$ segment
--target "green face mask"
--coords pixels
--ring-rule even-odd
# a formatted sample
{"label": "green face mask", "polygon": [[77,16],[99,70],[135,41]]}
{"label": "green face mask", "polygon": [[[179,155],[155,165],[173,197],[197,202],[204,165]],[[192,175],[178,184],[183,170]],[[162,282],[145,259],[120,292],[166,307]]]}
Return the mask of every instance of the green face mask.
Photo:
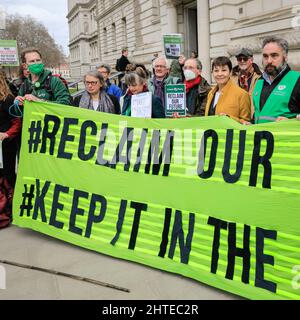
{"label": "green face mask", "polygon": [[36,64],[32,64],[28,66],[28,68],[29,72],[36,75],[40,75],[43,72],[44,68],[44,64],[42,63],[34,63]]}

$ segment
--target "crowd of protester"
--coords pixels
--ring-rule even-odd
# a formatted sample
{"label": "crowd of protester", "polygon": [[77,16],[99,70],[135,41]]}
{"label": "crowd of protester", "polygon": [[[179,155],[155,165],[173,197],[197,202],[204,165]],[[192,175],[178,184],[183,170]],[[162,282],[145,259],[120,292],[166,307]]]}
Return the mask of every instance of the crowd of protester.
{"label": "crowd of protester", "polygon": [[[171,62],[163,56],[155,54],[152,61],[152,70],[148,71],[144,65],[130,62],[128,58],[128,48],[123,48],[121,57],[117,61],[115,68],[119,71],[117,84],[110,82],[111,68],[106,62],[99,65],[84,76],[85,90],[73,99],[62,79],[53,75],[44,67],[42,55],[38,49],[28,48],[22,52],[19,78],[12,82],[8,81],[4,73],[0,72],[0,140],[2,144],[3,158],[3,167],[0,171],[0,192],[6,192],[5,199],[0,201],[0,227],[6,226],[11,221],[11,199],[16,177],[15,172],[15,161],[19,146],[22,122],[20,116],[14,116],[10,110],[12,106],[21,112],[25,101],[46,101],[88,109],[94,111],[131,116],[132,97],[140,93],[150,92],[152,97],[152,118],[166,118],[165,93],[166,84],[185,84],[186,96],[186,117],[215,116],[213,115],[227,116],[245,125],[256,124],[274,121],[280,121],[298,117],[300,113],[300,73],[291,70],[288,64],[288,44],[286,40],[272,36],[265,39],[262,44],[262,53],[263,71],[254,63],[253,52],[248,48],[240,48],[235,55],[237,64],[234,68],[230,59],[224,56],[216,57],[213,61],[211,70],[215,83],[214,87],[202,76],[202,65],[197,52],[193,52],[191,57],[187,58],[183,55]],[[174,113],[173,118],[182,118],[178,114]]]}

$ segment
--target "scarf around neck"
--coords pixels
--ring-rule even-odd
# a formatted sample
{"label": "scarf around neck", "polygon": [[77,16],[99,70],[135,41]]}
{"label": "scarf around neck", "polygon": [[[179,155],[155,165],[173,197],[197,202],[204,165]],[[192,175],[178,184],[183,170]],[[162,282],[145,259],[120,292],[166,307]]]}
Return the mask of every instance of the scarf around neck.
{"label": "scarf around neck", "polygon": [[198,76],[198,77],[192,80],[188,81],[185,80],[184,83],[186,86],[186,93],[190,93],[188,92],[194,87],[200,84],[201,80],[202,80],[201,76]]}
{"label": "scarf around neck", "polygon": [[154,91],[154,95],[160,98],[163,104],[163,106],[165,105],[164,92],[165,85],[164,81],[166,78],[166,77],[162,80],[158,80],[155,75],[153,78],[153,82],[155,90]]}
{"label": "scarf around neck", "polygon": [[[115,108],[113,103],[109,96],[106,94],[104,90],[101,90],[99,94],[99,101],[97,111],[109,113],[115,113]],[[82,108],[94,110],[92,100],[90,94],[86,91],[85,90],[80,100],[79,107]]]}
{"label": "scarf around neck", "polygon": [[250,69],[244,72],[243,73],[240,69],[238,76],[238,79],[240,87],[243,89],[247,91],[249,91],[249,85],[248,80],[251,79],[254,73],[254,70],[253,65]]}

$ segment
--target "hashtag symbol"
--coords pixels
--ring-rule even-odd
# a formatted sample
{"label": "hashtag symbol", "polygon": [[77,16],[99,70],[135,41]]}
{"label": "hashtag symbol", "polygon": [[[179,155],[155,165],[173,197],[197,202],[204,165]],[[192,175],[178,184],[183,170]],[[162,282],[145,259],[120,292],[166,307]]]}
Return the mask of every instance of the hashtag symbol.
{"label": "hashtag symbol", "polygon": [[29,141],[28,139],[29,149],[29,153],[33,153],[32,152],[36,153],[38,149],[39,144],[41,143],[41,138],[40,140],[42,129],[41,122],[40,120],[38,121],[32,121],[31,124],[30,128],[28,130],[30,134]]}
{"label": "hashtag symbol", "polygon": [[27,215],[29,218],[30,214],[30,213],[33,208],[32,201],[34,197],[34,191],[35,187],[34,185],[30,185],[30,189],[28,193],[28,188],[27,184],[24,184],[25,190],[26,191],[22,194],[23,198],[22,204],[20,207],[20,216],[22,216],[24,215],[24,211],[27,210]]}

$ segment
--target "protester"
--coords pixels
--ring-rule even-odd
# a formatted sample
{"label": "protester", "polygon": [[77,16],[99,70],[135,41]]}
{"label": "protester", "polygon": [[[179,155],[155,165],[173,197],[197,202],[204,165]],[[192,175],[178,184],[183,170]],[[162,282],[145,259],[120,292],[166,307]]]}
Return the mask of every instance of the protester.
{"label": "protester", "polygon": [[169,61],[164,57],[159,57],[153,61],[153,66],[154,74],[153,78],[149,79],[148,82],[148,87],[149,91],[153,93],[156,96],[160,98],[165,109],[165,86],[171,84],[176,84],[180,82],[180,79],[175,77],[169,76],[170,66]]}
{"label": "protester", "polygon": [[14,98],[8,86],[5,78],[1,72],[0,75],[0,141],[2,141],[2,146],[3,168],[0,169],[0,228],[8,226],[12,219],[12,203],[13,189],[15,184],[16,178],[15,170],[16,164],[17,142],[17,138],[20,133],[21,127],[21,121],[19,118],[15,118],[11,116],[9,111],[14,102]]}
{"label": "protester", "polygon": [[197,59],[198,58],[198,54],[197,51],[193,50],[191,53],[191,58]]}
{"label": "protester", "polygon": [[233,68],[232,73],[232,78],[240,87],[248,92],[251,96],[254,88],[257,81],[261,76],[262,73],[259,68],[258,65],[253,62],[253,53],[250,49],[246,48],[242,48],[236,53],[236,57],[238,65]]}
{"label": "protester", "polygon": [[205,78],[201,76],[202,69],[202,65],[200,60],[191,58],[185,61],[184,68],[184,76],[185,78],[184,83],[186,86],[186,100],[187,114],[193,116],[204,116],[208,92],[210,91],[211,87]]}
{"label": "protester", "polygon": [[169,75],[173,77],[176,77],[179,78],[182,82],[184,79],[183,67],[186,59],[184,55],[182,54],[181,54],[178,59],[173,59],[171,64],[170,69]]}
{"label": "protester", "polygon": [[258,80],[254,89],[252,97],[254,105],[254,123],[262,123],[274,121],[278,121],[290,118],[295,118],[300,112],[300,75],[298,72],[292,71],[287,63],[288,55],[288,42],[284,39],[272,36],[265,39],[262,46],[263,51],[262,51],[264,71],[261,79]]}
{"label": "protester", "polygon": [[[126,94],[121,101],[123,101],[122,106],[122,115],[131,116],[131,103],[132,95],[136,95],[143,92],[148,92],[146,75],[142,76],[141,71],[139,76],[136,72],[132,72],[125,75],[125,82],[128,87]],[[165,114],[161,99],[157,97],[152,94],[152,118],[165,118]]]}
{"label": "protester", "polygon": [[125,76],[127,73],[134,72],[136,69],[136,65],[133,63],[131,63],[126,66],[126,67],[124,76],[122,76],[119,82],[119,87],[120,87],[122,92],[122,96],[124,96],[126,93],[128,88],[125,82]]}
{"label": "protester", "polygon": [[122,50],[121,58],[117,59],[115,68],[117,72],[121,72],[123,73],[118,76],[118,81],[120,88],[121,86],[121,80],[126,69],[126,66],[131,63],[130,62],[128,59],[128,48],[126,47],[125,46]]}
{"label": "protester", "polygon": [[70,95],[67,88],[61,80],[57,77],[52,75],[50,71],[45,69],[42,60],[42,56],[38,49],[30,48],[23,51],[21,55],[21,59],[22,63],[26,64],[26,68],[28,68],[30,74],[24,81],[19,91],[17,99],[22,106],[25,100],[30,101],[49,101],[61,104],[69,105],[71,102]]}
{"label": "protester", "polygon": [[122,96],[122,90],[116,85],[110,82],[109,75],[110,77],[111,70],[110,66],[106,64],[102,64],[98,66],[97,69],[102,75],[106,83],[106,89],[105,87],[106,93],[107,93],[114,96],[120,101],[120,97]]}
{"label": "protester", "polygon": [[29,77],[30,73],[28,69],[26,64],[24,63],[22,63],[19,68],[19,74],[18,78],[14,79],[12,82],[16,89],[17,95],[21,87],[27,78]]}
{"label": "protester", "polygon": [[227,115],[233,119],[238,121],[243,124],[250,121],[251,113],[251,103],[249,94],[244,90],[234,83],[230,76],[232,69],[232,64],[229,58],[222,56],[215,59],[212,64],[212,70],[213,76],[217,84],[215,88],[214,88],[209,92],[206,106],[205,111],[205,116],[216,115]]}
{"label": "protester", "polygon": [[86,88],[84,92],[80,95],[74,98],[74,105],[83,108],[95,111],[120,114],[120,106],[117,98],[114,96],[106,93],[105,87],[106,85],[105,81],[101,73],[97,71],[89,71],[84,77],[84,83]]}

